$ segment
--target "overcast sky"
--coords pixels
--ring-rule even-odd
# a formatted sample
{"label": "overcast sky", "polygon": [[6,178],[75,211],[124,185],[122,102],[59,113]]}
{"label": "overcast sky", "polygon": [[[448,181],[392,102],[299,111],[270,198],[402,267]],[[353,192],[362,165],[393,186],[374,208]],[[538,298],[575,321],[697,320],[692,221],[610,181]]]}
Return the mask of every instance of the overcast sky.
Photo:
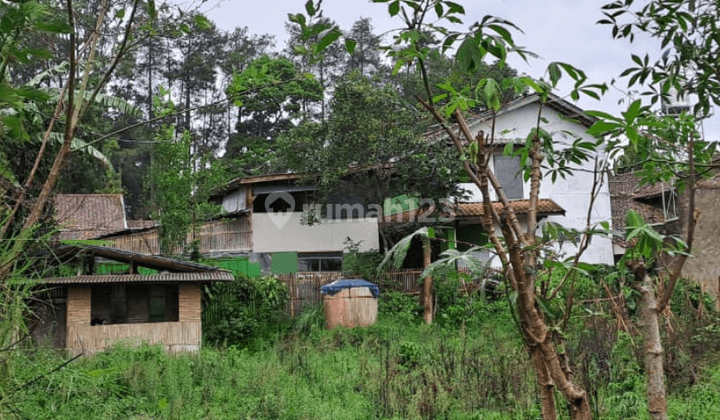
{"label": "overcast sky", "polygon": [[[454,0],[464,6],[466,11],[465,25],[456,29],[467,29],[470,24],[489,14],[510,20],[523,30],[524,34],[517,33],[515,41],[541,57],[525,63],[521,60],[511,60],[510,64],[520,72],[537,78],[543,75],[548,64],[553,61],[567,62],[585,71],[589,79],[595,83],[609,82],[626,68],[632,66],[631,53],[639,55],[650,54],[651,59],[660,53],[658,44],[647,39],[638,39],[632,44],[611,39],[610,26],[595,24],[603,16],[599,8],[610,0]],[[287,38],[284,27],[288,14],[304,11],[304,0],[225,0],[214,3],[210,0],[199,8],[223,30],[231,30],[237,27],[248,27],[252,34],[275,34],[277,50],[284,48]],[[342,29],[348,30],[359,17],[370,17],[377,34],[385,33],[401,26],[401,20],[388,18],[387,4],[374,4],[367,0],[323,0],[324,15],[336,21]],[[618,114],[621,108],[616,103],[625,96],[618,90],[614,90],[599,102],[592,99],[581,99],[578,105],[585,109],[597,109]],[[720,140],[720,116],[709,118],[704,124],[705,138],[711,140]],[[566,96],[569,89],[559,91],[560,96]],[[623,80],[618,83],[619,88],[626,86]]]}

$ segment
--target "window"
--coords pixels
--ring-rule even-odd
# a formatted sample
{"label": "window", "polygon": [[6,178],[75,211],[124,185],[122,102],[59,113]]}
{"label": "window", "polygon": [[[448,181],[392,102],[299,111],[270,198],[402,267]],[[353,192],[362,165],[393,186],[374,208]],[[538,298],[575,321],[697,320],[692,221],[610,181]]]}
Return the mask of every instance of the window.
{"label": "window", "polygon": [[342,253],[308,253],[302,254],[302,253],[298,255],[298,272],[317,272],[342,271]]}
{"label": "window", "polygon": [[505,193],[509,199],[518,199],[523,198],[523,180],[522,175],[520,172],[520,164],[519,157],[515,156],[494,155],[494,171]]}
{"label": "window", "polygon": [[91,294],[91,325],[161,322],[175,322],[179,320],[178,301],[178,285],[153,284],[143,285],[112,284],[92,286]]}

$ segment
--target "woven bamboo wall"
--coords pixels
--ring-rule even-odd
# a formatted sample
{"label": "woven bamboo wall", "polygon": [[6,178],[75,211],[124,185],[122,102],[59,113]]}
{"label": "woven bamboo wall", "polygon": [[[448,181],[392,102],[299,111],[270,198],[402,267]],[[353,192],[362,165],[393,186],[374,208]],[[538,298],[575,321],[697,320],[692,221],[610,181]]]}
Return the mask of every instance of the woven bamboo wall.
{"label": "woven bamboo wall", "polygon": [[[216,252],[240,252],[252,250],[252,232],[248,219],[245,217],[229,220],[210,221],[200,226],[197,232],[200,248],[200,253],[205,254]],[[160,255],[160,243],[158,230],[156,228],[148,231],[129,234],[112,238],[109,246],[119,249],[143,254]],[[193,233],[189,232],[185,243],[191,243],[193,239]],[[184,250],[180,246],[171,253],[176,254],[182,254]]]}
{"label": "woven bamboo wall", "polygon": [[144,342],[151,344],[164,344],[167,349],[172,352],[197,351],[200,347],[202,334],[201,321],[201,289],[199,284],[180,284],[179,289],[179,322],[168,322],[100,325],[91,326],[91,294],[90,287],[86,285],[78,286],[73,286],[68,289],[67,306],[67,347],[75,355],[82,353],[91,354],[102,351],[116,343],[121,342],[136,346]]}
{"label": "woven bamboo wall", "polygon": [[200,322],[202,313],[202,292],[199,284],[181,284],[179,287],[179,322]]}
{"label": "woven bamboo wall", "polygon": [[143,343],[156,344],[164,344],[168,351],[175,352],[198,351],[201,341],[201,323],[197,321],[181,322],[101,325],[92,326],[88,325],[77,325],[69,326],[67,344],[73,355],[84,353],[88,355],[103,351],[114,344],[122,343],[134,346],[138,346]]}
{"label": "woven bamboo wall", "polygon": [[91,290],[89,285],[69,286],[67,296],[67,319],[66,324],[68,328],[75,326],[90,325],[91,319]]}

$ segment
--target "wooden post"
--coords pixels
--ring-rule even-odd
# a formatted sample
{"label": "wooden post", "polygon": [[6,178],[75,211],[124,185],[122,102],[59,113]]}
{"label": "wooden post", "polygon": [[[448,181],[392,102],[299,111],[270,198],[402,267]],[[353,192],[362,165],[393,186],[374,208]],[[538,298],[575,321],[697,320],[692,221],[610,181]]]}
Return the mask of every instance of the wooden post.
{"label": "wooden post", "polygon": [[[424,308],[423,317],[427,324],[432,324],[433,316],[433,307],[432,284],[432,277],[428,276],[424,280],[421,298],[421,302]],[[429,238],[423,238],[423,266],[425,270],[431,265],[431,247]]]}

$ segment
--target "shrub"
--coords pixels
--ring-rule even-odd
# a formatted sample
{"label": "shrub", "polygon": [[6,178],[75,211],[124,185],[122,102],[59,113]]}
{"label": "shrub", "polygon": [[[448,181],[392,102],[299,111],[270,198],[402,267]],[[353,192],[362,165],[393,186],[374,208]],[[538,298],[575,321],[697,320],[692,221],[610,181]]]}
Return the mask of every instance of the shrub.
{"label": "shrub", "polygon": [[278,332],[282,329],[285,316],[285,307],[288,297],[287,291],[284,284],[274,277],[251,277],[241,274],[236,277],[235,281],[228,283],[216,283],[206,288],[204,298],[203,330],[206,341],[215,344],[246,346],[259,339],[266,338],[274,332]]}

